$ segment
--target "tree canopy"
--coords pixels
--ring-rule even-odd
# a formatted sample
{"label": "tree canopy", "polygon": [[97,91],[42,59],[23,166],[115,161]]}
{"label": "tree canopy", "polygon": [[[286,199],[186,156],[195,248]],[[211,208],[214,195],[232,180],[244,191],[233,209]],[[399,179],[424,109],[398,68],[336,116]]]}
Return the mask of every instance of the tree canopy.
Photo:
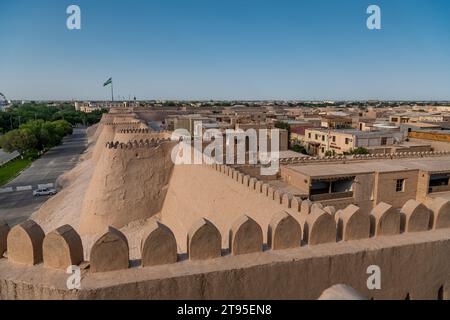
{"label": "tree canopy", "polygon": [[65,120],[74,126],[80,124],[88,126],[96,123],[100,120],[102,115],[106,110],[89,113],[85,113],[78,111],[70,104],[66,103],[62,103],[58,105],[51,104],[51,105],[46,104],[29,103],[22,105],[14,105],[3,112],[0,112],[0,133],[5,133],[11,130],[18,129],[20,125],[32,120],[41,120],[48,121]]}
{"label": "tree canopy", "polygon": [[66,120],[49,121],[39,120],[31,120],[24,124],[23,124],[17,129],[12,130],[0,137],[0,147],[9,152],[18,151],[20,154],[33,157],[40,152],[47,150],[61,143],[64,136],[73,133],[72,125]]}

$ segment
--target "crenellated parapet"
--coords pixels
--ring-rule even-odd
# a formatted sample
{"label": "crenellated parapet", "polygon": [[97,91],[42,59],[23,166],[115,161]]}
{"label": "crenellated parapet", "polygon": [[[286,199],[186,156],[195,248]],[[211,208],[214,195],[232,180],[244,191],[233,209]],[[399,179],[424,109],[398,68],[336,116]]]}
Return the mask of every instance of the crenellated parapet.
{"label": "crenellated parapet", "polygon": [[[401,210],[395,210],[389,204],[380,203],[371,212],[364,212],[353,204],[342,210],[336,211],[331,207],[324,207],[319,204],[292,198],[299,209],[298,215],[293,215],[286,211],[275,212],[266,230],[255,220],[244,214],[237,218],[230,226],[228,231],[222,234],[212,221],[205,218],[195,221],[185,237],[187,245],[187,259],[197,261],[219,259],[224,256],[237,256],[255,253],[263,254],[275,250],[282,250],[309,247],[311,251],[318,245],[334,243],[338,245],[350,241],[367,240],[419,232],[433,232],[437,229],[450,228],[449,216],[450,200],[437,199],[424,205],[413,200],[406,203]],[[64,270],[71,265],[80,265],[83,261],[83,246],[79,235],[70,225],[63,226],[45,235],[40,226],[31,219],[10,229],[6,223],[0,224],[0,248],[8,248],[5,256],[13,263],[32,266],[43,263],[44,268]],[[97,273],[127,269],[130,267],[128,238],[119,230],[110,226],[109,229],[97,239],[90,249],[90,272]],[[156,222],[146,229],[141,240],[141,266],[150,268],[161,265],[174,264],[183,260],[184,253],[178,252],[177,241],[169,226]],[[222,238],[228,239],[228,245],[224,248],[222,244]],[[267,246],[262,239],[267,239]]]}
{"label": "crenellated parapet", "polygon": [[133,126],[146,124],[144,122],[140,121],[127,121],[125,122],[103,122],[100,124],[107,126]]}
{"label": "crenellated parapet", "polygon": [[175,164],[171,160],[171,152],[175,143],[167,139],[147,139],[145,140],[136,140],[126,143],[109,140],[102,145],[102,151],[94,170],[84,197],[81,209],[79,231],[81,235],[94,235],[100,233],[109,225],[119,229],[133,221],[147,219],[159,213],[164,203],[165,197]]}
{"label": "crenellated parapet", "polygon": [[295,164],[308,164],[331,163],[345,163],[366,160],[378,160],[401,159],[426,158],[446,156],[450,155],[450,151],[428,151],[424,152],[410,152],[388,153],[346,156],[344,155],[329,156],[319,157],[305,156],[301,157],[283,158],[280,159],[280,163],[284,165]]}
{"label": "crenellated parapet", "polygon": [[127,128],[125,129],[121,129],[120,128],[119,133],[124,134],[147,134],[156,132],[149,128]]}
{"label": "crenellated parapet", "polygon": [[121,128],[118,132],[118,133],[123,134],[156,134],[154,133],[163,134],[170,134],[173,132],[166,130],[162,130],[156,131],[150,128]]}
{"label": "crenellated parapet", "polygon": [[152,148],[157,147],[164,143],[170,142],[172,140],[169,138],[164,138],[160,139],[156,138],[157,139],[153,138],[149,139],[145,139],[129,141],[128,143],[118,142],[120,141],[115,141],[107,142],[104,146],[108,149],[133,149]]}
{"label": "crenellated parapet", "polygon": [[211,168],[245,188],[255,193],[272,201],[281,208],[280,210],[298,207],[300,199],[288,191],[283,189],[278,188],[270,184],[270,182],[264,181],[246,174],[231,166],[223,164],[217,164],[215,163],[208,166]]}

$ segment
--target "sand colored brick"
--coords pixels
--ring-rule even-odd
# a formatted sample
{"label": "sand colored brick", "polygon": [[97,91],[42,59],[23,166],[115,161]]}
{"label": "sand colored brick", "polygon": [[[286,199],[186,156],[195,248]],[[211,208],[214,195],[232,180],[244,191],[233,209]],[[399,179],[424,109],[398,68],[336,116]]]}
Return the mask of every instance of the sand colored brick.
{"label": "sand colored brick", "polygon": [[281,203],[285,208],[291,208],[292,198],[293,198],[292,194],[288,193],[284,193],[282,196]]}
{"label": "sand colored brick", "polygon": [[265,196],[269,196],[269,190],[270,186],[266,183],[265,182],[262,186],[261,191],[262,189],[261,193]]}
{"label": "sand colored brick", "polygon": [[430,228],[431,214],[430,210],[424,205],[414,200],[409,200],[401,209],[402,218],[402,222],[405,232],[417,232],[426,231]]}
{"label": "sand colored brick", "polygon": [[263,235],[262,230],[258,223],[249,217],[245,215],[243,215],[234,222],[230,230],[229,235],[229,247],[232,254],[235,255],[245,254],[258,252],[262,251],[263,245]]}
{"label": "sand colored brick", "polygon": [[91,272],[105,272],[126,269],[129,267],[129,248],[127,239],[123,233],[110,226],[108,231],[96,241],[91,250],[90,257],[90,268]]}
{"label": "sand colored brick", "polygon": [[297,197],[294,196],[291,201],[291,208],[296,212],[301,212],[302,202],[301,198]]}
{"label": "sand colored brick", "polygon": [[380,203],[372,210],[371,215],[371,234],[375,236],[383,236],[399,234],[400,232],[401,216],[399,212],[390,205],[384,203]]}
{"label": "sand colored brick", "polygon": [[141,250],[142,260],[142,265],[143,267],[169,264],[177,262],[177,245],[175,237],[172,231],[166,226],[160,223],[156,222],[146,231],[142,240]]}
{"label": "sand colored brick", "polygon": [[295,218],[288,213],[283,211],[274,215],[269,225],[268,230],[268,246],[273,250],[280,250],[294,248],[300,246],[302,234],[302,230],[300,225]]}
{"label": "sand colored brick", "polygon": [[81,239],[77,232],[69,225],[65,225],[51,232],[45,236],[43,243],[43,261],[45,267],[55,269],[65,270],[72,265],[79,265],[83,260],[83,248]]}
{"label": "sand colored brick", "polygon": [[432,224],[434,229],[449,228],[450,226],[450,201],[446,199],[441,198],[437,198],[429,204],[429,208],[433,211],[433,220]]}
{"label": "sand colored brick", "polygon": [[255,178],[250,178],[249,181],[249,187],[252,191],[253,190],[256,188],[256,184],[258,180]]}
{"label": "sand colored brick", "polygon": [[188,233],[187,239],[187,243],[188,255],[190,260],[203,260],[216,258],[221,256],[221,248],[222,239],[221,235],[219,231],[211,222],[203,218],[195,222]]}
{"label": "sand colored brick", "polygon": [[366,213],[361,212],[359,208],[355,205],[351,205],[344,209],[345,210],[340,210],[336,215],[338,238],[346,241],[364,239],[370,237],[370,216]]}
{"label": "sand colored brick", "polygon": [[315,212],[308,215],[305,221],[304,232],[304,240],[306,240],[309,245],[315,245],[327,243],[336,242],[336,223],[334,217],[324,211],[315,210]]}
{"label": "sand colored brick", "polygon": [[244,186],[248,187],[249,186],[250,178],[252,178],[248,175],[245,175],[243,178],[243,182]]}
{"label": "sand colored brick", "polygon": [[310,200],[309,201],[308,199],[301,202],[300,210],[302,215],[309,215],[311,211],[311,208],[313,204]]}
{"label": "sand colored brick", "polygon": [[8,259],[12,262],[27,265],[35,265],[41,263],[43,259],[42,250],[42,246],[45,235],[43,230],[37,223],[32,220],[28,220],[13,227],[9,233],[7,239],[7,243]]}

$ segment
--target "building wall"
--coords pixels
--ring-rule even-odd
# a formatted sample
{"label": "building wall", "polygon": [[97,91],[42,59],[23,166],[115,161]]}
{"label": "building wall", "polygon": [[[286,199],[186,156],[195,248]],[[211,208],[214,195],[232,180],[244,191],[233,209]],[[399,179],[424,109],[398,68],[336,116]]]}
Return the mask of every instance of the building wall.
{"label": "building wall", "polygon": [[421,139],[435,141],[449,142],[450,144],[450,133],[446,132],[441,133],[433,132],[429,132],[413,131],[408,133],[408,137],[411,138]]}
{"label": "building wall", "polygon": [[410,138],[410,142],[415,143],[426,143],[430,145],[433,152],[434,151],[446,151],[450,150],[450,142],[439,141],[435,141],[418,139]]}
{"label": "building wall", "polygon": [[418,178],[417,189],[417,193],[416,200],[419,201],[424,202],[427,198],[429,185],[430,175],[428,172],[423,171],[419,171]]}
{"label": "building wall", "polygon": [[280,169],[280,174],[282,179],[287,183],[293,186],[298,189],[303,193],[309,195],[311,180],[311,178],[296,171],[291,169],[288,167],[282,166]]}
{"label": "building wall", "polygon": [[[409,199],[416,199],[417,192],[418,178],[419,170],[412,170],[410,171],[382,173],[377,173],[375,176],[375,190],[374,195],[375,205],[381,202],[389,203],[396,208],[401,208]],[[396,184],[398,179],[405,179],[405,187],[403,192],[396,192]]]}
{"label": "building wall", "polygon": [[358,175],[355,179],[355,182],[353,186],[354,192],[354,204],[358,206],[363,210],[367,212],[370,212],[374,205],[373,199],[375,183],[375,174],[371,173],[369,174]]}
{"label": "building wall", "polygon": [[318,150],[318,155],[323,156],[329,150],[334,150],[336,154],[341,154],[350,151],[355,148],[356,139],[352,134],[344,133],[343,132],[331,131],[330,133],[318,130],[310,129],[305,130],[305,143],[311,142],[320,143],[320,146]]}

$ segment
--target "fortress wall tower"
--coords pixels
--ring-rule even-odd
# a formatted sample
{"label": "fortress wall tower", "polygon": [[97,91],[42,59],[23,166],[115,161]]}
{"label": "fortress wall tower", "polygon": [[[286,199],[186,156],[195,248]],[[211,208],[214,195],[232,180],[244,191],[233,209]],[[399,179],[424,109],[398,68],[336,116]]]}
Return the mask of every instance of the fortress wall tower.
{"label": "fortress wall tower", "polygon": [[103,147],[107,142],[115,140],[115,136],[118,131],[125,129],[148,129],[147,124],[143,121],[137,118],[137,115],[133,113],[119,114],[109,113],[103,115],[95,134],[94,139],[96,143],[93,154],[94,163],[96,163],[101,156],[104,149]]}
{"label": "fortress wall tower", "polygon": [[173,169],[173,163],[171,159],[171,151],[174,143],[169,141],[150,143],[141,143],[136,141],[128,144],[111,143],[107,147],[103,146],[104,150],[98,162],[84,199],[80,222],[80,231],[81,235],[102,233],[105,228],[109,226],[120,228],[133,221],[147,219],[160,212],[165,198],[168,186]]}
{"label": "fortress wall tower", "polygon": [[152,139],[157,140],[167,139],[171,138],[171,133],[168,131],[154,131],[148,128],[126,128],[124,129],[116,130],[116,132],[113,140],[122,143],[128,143],[129,141],[152,140]]}

